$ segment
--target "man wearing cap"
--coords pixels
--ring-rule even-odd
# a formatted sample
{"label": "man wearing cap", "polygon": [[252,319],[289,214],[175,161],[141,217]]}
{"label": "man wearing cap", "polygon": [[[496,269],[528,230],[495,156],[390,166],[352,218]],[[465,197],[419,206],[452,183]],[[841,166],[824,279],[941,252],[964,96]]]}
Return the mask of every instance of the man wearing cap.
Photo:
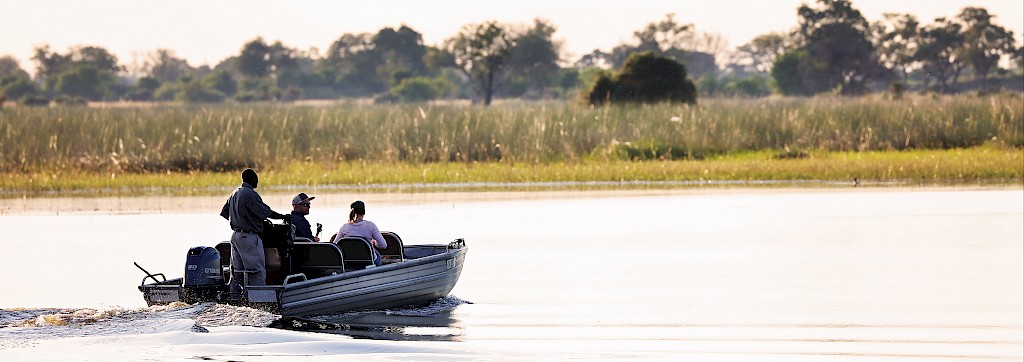
{"label": "man wearing cap", "polygon": [[295,237],[302,237],[310,239],[310,240],[319,241],[320,239],[312,233],[312,229],[310,224],[304,216],[309,214],[311,205],[310,201],[316,198],[314,197],[310,197],[304,193],[300,193],[292,198],[293,211],[291,212],[292,222],[295,232]]}
{"label": "man wearing cap", "polygon": [[269,218],[291,221],[292,216],[278,213],[265,204],[259,194],[254,190],[258,185],[258,176],[254,170],[246,168],[241,175],[242,183],[229,197],[222,209],[220,215],[229,221],[233,233],[230,241],[231,247],[231,276],[229,282],[229,290],[232,295],[238,295],[241,291],[240,281],[242,277],[241,273],[236,273],[235,270],[255,270],[249,281],[249,285],[265,285],[266,272],[264,246],[259,234],[263,231],[263,220]]}

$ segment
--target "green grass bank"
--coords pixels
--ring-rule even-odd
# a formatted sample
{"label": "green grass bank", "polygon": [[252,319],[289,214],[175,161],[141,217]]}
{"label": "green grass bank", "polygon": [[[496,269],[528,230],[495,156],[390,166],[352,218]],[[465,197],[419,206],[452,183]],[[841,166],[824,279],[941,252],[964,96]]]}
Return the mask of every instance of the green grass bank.
{"label": "green grass bank", "polygon": [[[278,190],[286,189],[321,190],[344,188],[370,192],[425,192],[441,190],[473,191],[538,189],[669,188],[732,186],[810,186],[814,187],[853,186],[855,179],[868,186],[1024,185],[1024,152],[1018,149],[977,147],[968,149],[900,151],[837,152],[812,153],[803,158],[780,158],[773,152],[757,152],[725,155],[701,160],[648,161],[585,161],[574,163],[435,163],[341,162],[327,165],[308,161],[275,166],[261,171],[261,189]],[[239,183],[239,172],[215,172],[211,171],[146,173],[102,173],[77,170],[69,173],[5,173],[0,176],[1,197],[69,195],[92,196],[121,195],[197,195],[220,194],[227,192]]]}

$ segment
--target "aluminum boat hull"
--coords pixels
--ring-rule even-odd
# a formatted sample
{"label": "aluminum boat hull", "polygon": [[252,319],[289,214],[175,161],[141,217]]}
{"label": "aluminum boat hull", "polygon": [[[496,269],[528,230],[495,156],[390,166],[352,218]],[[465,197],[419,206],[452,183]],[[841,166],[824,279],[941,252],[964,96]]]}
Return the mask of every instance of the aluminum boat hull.
{"label": "aluminum boat hull", "polygon": [[[446,245],[421,245],[403,246],[403,260],[378,266],[372,266],[308,279],[301,273],[288,276],[282,284],[246,287],[242,299],[229,299],[225,284],[202,287],[188,287],[182,278],[158,281],[156,275],[146,274],[155,282],[142,283],[139,287],[148,305],[168,304],[176,302],[214,302],[252,306],[286,316],[299,316],[336,313],[355,310],[392,308],[401,306],[425,304],[448,295],[455,286],[461,274],[468,248],[461,239]],[[325,243],[300,243],[320,247]]]}

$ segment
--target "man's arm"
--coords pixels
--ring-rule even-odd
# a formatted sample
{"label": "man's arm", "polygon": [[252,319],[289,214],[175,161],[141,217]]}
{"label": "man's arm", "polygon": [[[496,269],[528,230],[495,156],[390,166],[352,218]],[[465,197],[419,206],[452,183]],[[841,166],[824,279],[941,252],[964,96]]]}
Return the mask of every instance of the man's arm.
{"label": "man's arm", "polygon": [[258,193],[253,192],[252,195],[251,209],[261,220],[266,218],[283,220],[290,222],[292,218],[291,215],[280,214],[273,210],[266,204],[263,201],[261,197]]}
{"label": "man's arm", "polygon": [[229,221],[229,217],[230,197],[225,203],[221,210],[220,214],[224,219],[228,219]]}
{"label": "man's arm", "polygon": [[272,214],[267,217],[273,219],[278,219],[283,220],[287,222],[291,222],[293,218],[292,215],[288,214],[281,214],[271,210]]}

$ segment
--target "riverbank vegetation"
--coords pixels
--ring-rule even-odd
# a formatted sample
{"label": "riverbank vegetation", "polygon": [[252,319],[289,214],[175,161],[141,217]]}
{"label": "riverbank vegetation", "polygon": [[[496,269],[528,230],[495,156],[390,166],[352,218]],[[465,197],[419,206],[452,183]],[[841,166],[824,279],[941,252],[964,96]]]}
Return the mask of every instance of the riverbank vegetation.
{"label": "riverbank vegetation", "polygon": [[[499,191],[518,190],[579,190],[716,187],[862,187],[993,186],[1021,185],[1024,159],[1020,150],[984,146],[967,149],[890,152],[815,152],[801,159],[781,159],[771,152],[756,152],[718,156],[714,158],[696,161],[626,161],[530,164],[496,163],[447,163],[425,164],[382,162],[344,162],[333,164],[294,162],[261,170],[261,190],[312,190],[322,192],[333,190],[373,192]],[[224,194],[238,185],[239,172],[105,173],[72,170],[63,172],[0,173],[0,198],[47,196],[158,195],[199,195]]]}
{"label": "riverbank vegetation", "polygon": [[505,183],[599,182],[626,185],[670,181],[679,188],[704,182],[786,180],[863,183],[931,184],[1022,183],[1024,167],[1024,111],[1019,93],[994,96],[918,96],[895,100],[879,97],[708,99],[697,105],[675,104],[587,107],[551,102],[506,102],[487,108],[453,105],[375,105],[339,104],[313,106],[272,104],[118,107],[10,107],[0,110],[0,198],[52,192],[119,193],[201,193],[233,186],[242,167],[255,167],[266,177],[266,185],[295,185],[397,189],[401,185],[451,183],[498,183],[487,187],[509,187]]}

